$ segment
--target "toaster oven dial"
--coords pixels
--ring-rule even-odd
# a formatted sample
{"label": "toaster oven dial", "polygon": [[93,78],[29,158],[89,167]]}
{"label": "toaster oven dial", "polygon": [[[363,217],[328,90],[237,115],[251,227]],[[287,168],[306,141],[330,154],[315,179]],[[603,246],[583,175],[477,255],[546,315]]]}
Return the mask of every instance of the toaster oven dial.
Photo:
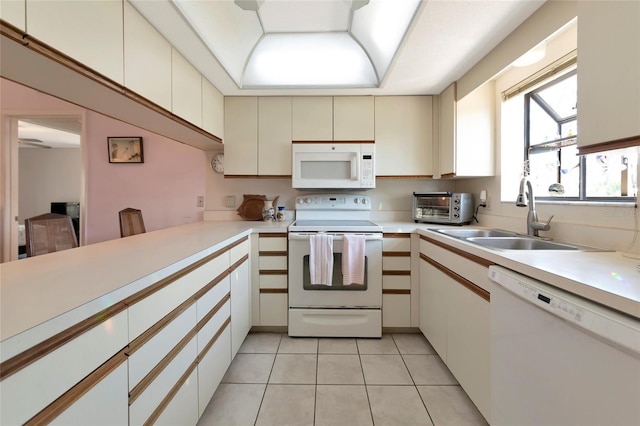
{"label": "toaster oven dial", "polygon": [[460,215],[458,214],[460,213],[454,213],[453,216],[454,218],[458,219]]}

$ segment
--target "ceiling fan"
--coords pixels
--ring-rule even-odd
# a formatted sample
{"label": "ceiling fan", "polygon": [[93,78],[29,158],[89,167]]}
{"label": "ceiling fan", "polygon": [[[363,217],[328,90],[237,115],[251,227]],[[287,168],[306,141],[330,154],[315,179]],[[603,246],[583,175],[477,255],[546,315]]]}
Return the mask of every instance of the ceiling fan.
{"label": "ceiling fan", "polygon": [[39,139],[29,138],[19,138],[18,140],[20,144],[25,145],[46,149],[50,149],[53,147],[46,145],[44,145],[43,141]]}

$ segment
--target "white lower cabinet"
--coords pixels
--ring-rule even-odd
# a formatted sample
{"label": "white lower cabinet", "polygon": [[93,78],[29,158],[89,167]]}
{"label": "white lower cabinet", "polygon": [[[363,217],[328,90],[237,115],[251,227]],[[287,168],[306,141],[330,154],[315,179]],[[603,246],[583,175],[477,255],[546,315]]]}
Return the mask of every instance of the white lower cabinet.
{"label": "white lower cabinet", "polygon": [[231,356],[234,357],[249,332],[251,325],[251,291],[249,276],[249,262],[246,261],[237,268],[231,272],[231,317],[232,351]]}
{"label": "white lower cabinet", "polygon": [[258,260],[257,264],[259,285],[259,326],[274,326],[278,327],[287,326],[288,322],[288,242],[286,233],[260,233],[258,240]]}
{"label": "white lower cabinet", "polygon": [[441,246],[422,238],[420,244],[420,329],[485,418],[490,422],[490,307],[488,287],[488,265],[454,253]]}
{"label": "white lower cabinet", "polygon": [[383,238],[382,276],[383,286],[383,296],[382,317],[383,327],[411,327],[412,310],[411,296],[411,234],[407,233],[390,234],[384,233]]}
{"label": "white lower cabinet", "polygon": [[101,426],[124,425],[128,423],[127,363],[123,363],[93,387],[70,407],[52,421],[52,425],[88,425]]}
{"label": "white lower cabinet", "polygon": [[287,326],[288,322],[288,295],[285,293],[260,293],[260,326]]}
{"label": "white lower cabinet", "polygon": [[200,415],[198,408],[198,374],[195,367],[183,382],[179,389],[157,419],[153,424],[159,426],[165,425],[170,426],[180,425],[183,426],[196,425]]}
{"label": "white lower cabinet", "polygon": [[197,368],[198,372],[198,413],[200,417],[209,403],[215,392],[232,360],[231,353],[231,332],[228,325],[215,342],[207,352],[203,354],[201,353]]}

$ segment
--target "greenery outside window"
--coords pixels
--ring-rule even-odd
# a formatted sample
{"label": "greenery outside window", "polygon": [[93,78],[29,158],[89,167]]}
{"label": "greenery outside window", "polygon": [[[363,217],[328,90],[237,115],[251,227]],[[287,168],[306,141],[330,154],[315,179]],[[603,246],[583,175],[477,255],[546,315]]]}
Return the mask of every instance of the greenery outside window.
{"label": "greenery outside window", "polygon": [[573,70],[527,93],[524,97],[525,172],[529,174],[537,199],[548,200],[609,202],[633,202],[637,193],[637,177],[638,147],[629,148],[587,155],[577,155],[577,122],[578,118],[577,101],[577,70]]}

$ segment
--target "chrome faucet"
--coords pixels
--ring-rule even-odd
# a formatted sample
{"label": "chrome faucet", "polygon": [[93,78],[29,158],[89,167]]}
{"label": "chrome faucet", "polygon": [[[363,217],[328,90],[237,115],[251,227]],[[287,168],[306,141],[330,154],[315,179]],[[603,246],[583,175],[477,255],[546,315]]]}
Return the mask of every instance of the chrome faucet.
{"label": "chrome faucet", "polygon": [[[550,223],[553,217],[552,215],[547,222],[539,222],[535,205],[535,200],[531,183],[526,177],[523,177],[520,183],[519,193],[516,202],[516,206],[521,207],[529,207],[527,218],[527,235],[538,237],[539,235],[539,231],[549,231],[551,228]],[[525,184],[526,186],[526,197],[525,194]]]}

